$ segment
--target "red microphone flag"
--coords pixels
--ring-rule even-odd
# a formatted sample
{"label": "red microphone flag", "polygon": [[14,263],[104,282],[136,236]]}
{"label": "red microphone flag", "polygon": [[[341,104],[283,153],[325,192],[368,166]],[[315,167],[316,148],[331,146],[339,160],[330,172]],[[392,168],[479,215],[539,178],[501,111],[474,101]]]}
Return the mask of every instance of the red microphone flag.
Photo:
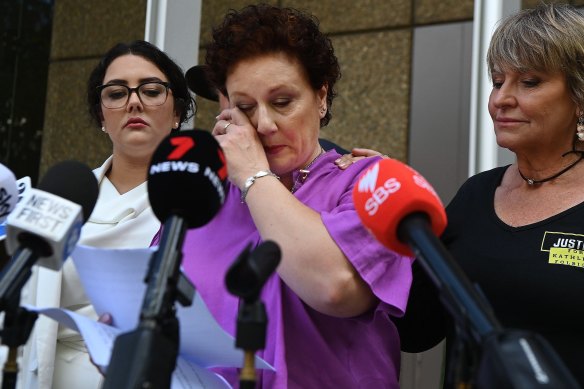
{"label": "red microphone flag", "polygon": [[353,190],[353,201],[358,214],[362,222],[380,243],[401,254],[412,256],[412,252],[407,244],[401,241],[398,236],[398,225],[407,216],[413,213],[425,213],[428,217],[433,232],[436,236],[440,236],[446,227],[447,221],[445,210],[438,196],[432,187],[424,177],[412,168],[397,160],[385,158],[373,165],[362,174]]}

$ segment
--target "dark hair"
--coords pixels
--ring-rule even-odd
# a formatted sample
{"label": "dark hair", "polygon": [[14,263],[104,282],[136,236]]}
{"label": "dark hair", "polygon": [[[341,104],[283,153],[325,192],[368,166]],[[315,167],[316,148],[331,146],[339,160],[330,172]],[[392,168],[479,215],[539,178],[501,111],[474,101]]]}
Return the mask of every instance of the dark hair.
{"label": "dark hair", "polygon": [[180,113],[180,120],[179,125],[187,120],[196,107],[194,101],[189,92],[185,77],[181,68],[165,53],[149,42],[138,40],[128,43],[119,43],[112,47],[102,58],[98,64],[93,70],[90,75],[87,86],[87,99],[90,116],[100,127],[103,118],[101,108],[100,97],[96,88],[102,85],[107,69],[112,62],[118,57],[129,54],[139,56],[153,63],[159,69],[163,72],[168,79],[174,99],[174,108],[175,112]]}
{"label": "dark hair", "polygon": [[221,25],[213,29],[213,41],[207,46],[206,60],[211,80],[223,94],[228,95],[225,85],[228,71],[241,60],[266,54],[282,52],[297,59],[305,70],[312,87],[317,90],[326,84],[328,88],[327,99],[327,112],[320,122],[321,128],[330,122],[332,101],[336,95],[335,84],[342,74],[330,39],[319,30],[319,23],[316,17],[291,8],[285,8],[264,4],[247,6],[239,11],[229,10]]}

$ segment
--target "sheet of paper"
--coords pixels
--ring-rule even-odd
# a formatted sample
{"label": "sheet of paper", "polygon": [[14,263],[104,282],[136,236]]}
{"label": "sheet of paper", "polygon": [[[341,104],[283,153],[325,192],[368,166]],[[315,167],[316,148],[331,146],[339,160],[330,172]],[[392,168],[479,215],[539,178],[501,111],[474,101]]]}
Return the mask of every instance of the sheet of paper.
{"label": "sheet of paper", "polygon": [[[81,333],[94,363],[103,370],[107,367],[115,340],[116,336],[123,332],[120,329],[95,321],[67,310],[56,308],[38,308],[25,304],[25,308],[50,317],[64,325]],[[197,388],[214,389],[224,389],[232,387],[222,377],[206,369],[188,361],[179,356],[176,367],[172,377],[172,381],[171,385],[173,389],[193,389]]]}
{"label": "sheet of paper", "polygon": [[[135,329],[138,323],[146,287],[144,280],[150,259],[154,249],[101,249],[79,245],[72,254],[73,259],[86,293],[98,314],[110,313],[114,320],[113,325],[123,332]],[[195,293],[193,304],[186,308],[177,303],[177,313],[180,323],[180,356],[203,367],[221,366],[226,367],[241,367],[243,363],[243,352],[235,348],[235,340],[219,326],[198,294]],[[269,364],[260,358],[256,358],[256,368],[274,369]]]}

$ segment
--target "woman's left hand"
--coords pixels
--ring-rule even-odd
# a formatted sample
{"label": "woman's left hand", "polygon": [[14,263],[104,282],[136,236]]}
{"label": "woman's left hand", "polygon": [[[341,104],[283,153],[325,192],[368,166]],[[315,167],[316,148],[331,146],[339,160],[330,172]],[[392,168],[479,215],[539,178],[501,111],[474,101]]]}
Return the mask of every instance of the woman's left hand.
{"label": "woman's left hand", "polygon": [[223,110],[217,117],[217,121],[212,132],[223,150],[226,156],[229,178],[235,186],[242,188],[247,178],[252,176],[261,170],[269,170],[269,164],[262,144],[256,130],[250,122],[247,116],[236,107]]}
{"label": "woman's left hand", "polygon": [[352,164],[357,161],[366,158],[376,156],[381,156],[385,158],[390,158],[386,155],[382,154],[375,150],[363,148],[353,148],[351,154],[345,154],[336,160],[335,159],[335,163],[339,168],[343,170],[347,168]]}

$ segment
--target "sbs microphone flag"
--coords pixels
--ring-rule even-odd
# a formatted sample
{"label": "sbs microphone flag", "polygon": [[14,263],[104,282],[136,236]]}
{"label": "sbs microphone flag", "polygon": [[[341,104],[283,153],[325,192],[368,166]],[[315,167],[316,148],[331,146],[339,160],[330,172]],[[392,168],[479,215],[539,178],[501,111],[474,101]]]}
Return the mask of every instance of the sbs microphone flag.
{"label": "sbs microphone flag", "polygon": [[187,130],[169,136],[162,140],[153,155],[148,174],[148,194],[153,211],[159,220],[163,222],[171,215],[183,217],[190,228],[200,227],[209,222],[219,210],[225,200],[225,181],[227,177],[227,169],[223,152],[218,143],[209,132],[200,130]]}
{"label": "sbs microphone flag", "polygon": [[408,215],[415,213],[423,213],[428,216],[432,231],[437,236],[441,235],[447,224],[446,214],[443,205],[435,191],[425,178],[412,168],[395,159],[386,159],[379,161],[364,172],[353,189],[353,198],[356,210],[362,222],[376,238],[379,242],[399,253],[411,256],[412,252],[409,246],[399,238],[398,229],[400,222]]}

